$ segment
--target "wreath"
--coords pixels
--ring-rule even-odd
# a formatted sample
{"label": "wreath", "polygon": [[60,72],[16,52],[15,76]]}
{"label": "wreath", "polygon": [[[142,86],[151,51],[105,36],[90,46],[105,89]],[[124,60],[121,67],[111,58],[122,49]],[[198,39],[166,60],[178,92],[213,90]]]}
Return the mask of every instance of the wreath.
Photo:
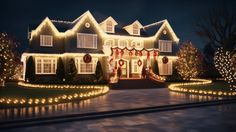
{"label": "wreath", "polygon": [[162,61],[164,64],[168,63],[168,57],[164,56],[162,59]]}
{"label": "wreath", "polygon": [[140,59],[137,61],[137,65],[140,67],[142,65],[142,61]]}
{"label": "wreath", "polygon": [[120,59],[118,62],[120,67],[122,67],[124,64],[124,60]]}
{"label": "wreath", "polygon": [[90,63],[92,60],[92,58],[90,54],[85,54],[83,58],[83,61],[86,63]]}

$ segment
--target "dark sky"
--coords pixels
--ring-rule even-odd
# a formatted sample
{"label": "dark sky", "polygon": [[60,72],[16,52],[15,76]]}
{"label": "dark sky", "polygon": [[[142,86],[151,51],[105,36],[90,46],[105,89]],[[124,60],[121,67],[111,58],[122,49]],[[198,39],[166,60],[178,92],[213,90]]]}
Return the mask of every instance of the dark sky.
{"label": "dark sky", "polygon": [[202,49],[204,47],[204,43],[194,33],[194,24],[198,17],[205,15],[210,10],[213,8],[217,9],[221,6],[224,6],[228,8],[232,8],[236,7],[236,1],[230,0],[161,0],[118,0],[116,1],[110,0],[46,0],[7,0],[1,1],[0,14],[1,21],[0,22],[0,32],[6,32],[15,36],[20,40],[23,51],[27,45],[27,28],[29,24],[37,23],[43,20],[47,15],[50,19],[63,20],[67,20],[71,21],[75,19],[83,13],[88,10],[96,14],[112,16],[118,23],[125,23],[130,24],[131,21],[138,20],[144,25],[158,21],[164,19],[168,19],[174,31],[175,31],[181,42],[188,40],[190,40],[198,47]]}

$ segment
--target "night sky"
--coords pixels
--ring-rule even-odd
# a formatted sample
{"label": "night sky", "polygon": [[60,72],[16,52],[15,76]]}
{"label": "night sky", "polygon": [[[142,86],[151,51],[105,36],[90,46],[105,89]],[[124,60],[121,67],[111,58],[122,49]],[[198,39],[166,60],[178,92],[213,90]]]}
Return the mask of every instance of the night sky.
{"label": "night sky", "polygon": [[112,16],[118,23],[126,24],[128,25],[136,19],[140,21],[142,25],[146,25],[151,23],[165,19],[168,19],[174,31],[175,31],[181,42],[188,40],[191,40],[197,47],[201,49],[204,47],[204,43],[194,32],[195,28],[194,24],[197,19],[202,16],[208,13],[212,8],[216,9],[221,6],[225,6],[229,9],[233,9],[236,5],[236,1],[230,0],[165,0],[161,1],[157,0],[119,0],[115,1],[109,0],[65,0],[67,1],[59,0],[7,0],[1,1],[0,14],[1,21],[0,22],[0,32],[6,32],[18,38],[21,43],[21,47],[20,50],[23,51],[27,46],[27,29],[29,24],[37,23],[41,21],[47,16],[51,19],[60,20],[72,21],[78,17],[83,13],[89,9],[92,13],[92,14],[104,16]]}

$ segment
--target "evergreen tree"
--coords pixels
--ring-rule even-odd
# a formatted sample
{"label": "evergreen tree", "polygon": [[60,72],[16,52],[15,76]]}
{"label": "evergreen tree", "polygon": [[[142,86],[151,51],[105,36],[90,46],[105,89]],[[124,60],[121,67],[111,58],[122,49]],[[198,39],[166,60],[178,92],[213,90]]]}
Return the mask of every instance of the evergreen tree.
{"label": "evergreen tree", "polygon": [[100,61],[98,61],[96,67],[95,75],[97,83],[98,82],[100,81],[103,80],[103,72],[102,67]]}
{"label": "evergreen tree", "polygon": [[70,59],[69,63],[68,76],[68,81],[72,81],[74,76],[77,74],[77,70],[75,64],[74,59]]}
{"label": "evergreen tree", "polygon": [[28,82],[33,82],[35,79],[35,63],[32,56],[31,56],[27,59],[26,66],[26,71],[25,76],[26,80],[30,81]]}
{"label": "evergreen tree", "polygon": [[153,63],[153,68],[152,69],[153,73],[156,73],[154,74],[159,75],[159,71],[158,64],[157,60],[155,59]]}
{"label": "evergreen tree", "polygon": [[184,80],[190,80],[192,78],[196,77],[201,73],[202,69],[202,57],[200,52],[195,48],[191,42],[186,42],[182,44],[178,53],[178,58],[176,62],[176,68],[178,72]]}
{"label": "evergreen tree", "polygon": [[57,76],[62,82],[65,76],[65,74],[64,65],[61,57],[59,57],[57,62],[57,66],[56,73]]}

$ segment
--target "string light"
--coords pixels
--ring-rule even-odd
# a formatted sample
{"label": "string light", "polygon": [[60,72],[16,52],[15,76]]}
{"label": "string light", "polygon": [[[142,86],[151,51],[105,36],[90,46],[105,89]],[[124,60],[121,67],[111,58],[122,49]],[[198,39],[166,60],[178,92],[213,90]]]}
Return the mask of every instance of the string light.
{"label": "string light", "polygon": [[236,69],[234,69],[235,67],[232,61],[232,57],[229,51],[225,51],[222,46],[220,49],[219,47],[215,53],[214,60],[214,61],[216,69],[217,69],[227,83],[230,85],[231,89],[232,90],[236,91]]}
{"label": "string light", "polygon": [[211,80],[201,79],[192,79],[190,80],[195,82],[176,83],[173,83],[168,86],[168,89],[171,91],[179,92],[188,93],[198,94],[209,95],[227,96],[235,96],[236,94],[236,92],[230,91],[232,92],[221,91],[205,90],[198,89],[184,88],[180,86],[198,85],[212,84],[211,83],[213,82]]}
{"label": "string light", "polygon": [[90,85],[86,86],[68,85],[50,85],[36,84],[32,84],[21,82],[19,82],[18,85],[26,87],[35,88],[41,88],[56,89],[60,88],[61,89],[90,89],[93,91],[85,92],[81,92],[70,94],[66,94],[54,97],[42,98],[31,98],[27,99],[23,98],[0,98],[0,104],[12,105],[34,105],[45,104],[60,103],[69,101],[77,99],[85,99],[98,96],[101,95],[103,95],[109,92],[109,87],[106,85]]}

